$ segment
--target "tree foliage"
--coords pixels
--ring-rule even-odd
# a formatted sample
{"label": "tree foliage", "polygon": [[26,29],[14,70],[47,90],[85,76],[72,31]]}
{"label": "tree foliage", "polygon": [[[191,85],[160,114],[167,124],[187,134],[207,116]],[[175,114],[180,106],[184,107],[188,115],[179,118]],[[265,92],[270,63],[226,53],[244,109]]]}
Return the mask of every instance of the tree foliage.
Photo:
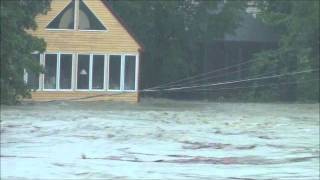
{"label": "tree foliage", "polygon": [[[254,74],[259,74],[271,72],[282,73],[310,69],[315,69],[319,68],[319,0],[313,0],[304,1],[300,0],[276,0],[278,1],[269,0],[267,1],[257,1],[259,7],[261,11],[258,17],[262,19],[267,24],[275,28],[280,34],[280,40],[277,49],[265,51],[256,54],[257,63],[252,66],[252,70]],[[319,72],[315,72],[295,77],[287,77],[273,82],[277,84],[283,81],[300,82],[296,84],[281,86],[280,85],[271,90],[257,91],[257,93],[269,94],[266,97],[283,100],[319,100]],[[310,80],[316,80],[311,82]]]}
{"label": "tree foliage", "polygon": [[28,95],[28,90],[24,82],[23,77],[24,69],[31,70],[35,72],[40,72],[41,68],[36,64],[34,62],[31,54],[36,51],[41,52],[45,50],[46,45],[43,39],[41,39],[32,36],[25,31],[29,29],[36,29],[37,27],[35,20],[35,16],[40,13],[46,13],[50,5],[50,0],[2,0],[1,3],[1,76],[0,80],[1,90],[1,103],[11,104],[17,102],[17,98],[20,96],[24,97],[24,96]]}
{"label": "tree foliage", "polygon": [[164,0],[148,0],[130,1],[108,0],[115,10],[125,21],[145,46],[145,51],[142,58],[142,81],[144,87],[150,87],[165,82],[171,81],[192,75],[198,73],[202,68],[203,60],[207,54],[205,45],[211,41],[223,38],[225,33],[231,33],[235,28],[240,19],[239,14],[245,6],[245,1],[239,1],[235,0],[231,1],[215,0],[216,1],[188,0],[183,1],[177,0],[170,1]]}

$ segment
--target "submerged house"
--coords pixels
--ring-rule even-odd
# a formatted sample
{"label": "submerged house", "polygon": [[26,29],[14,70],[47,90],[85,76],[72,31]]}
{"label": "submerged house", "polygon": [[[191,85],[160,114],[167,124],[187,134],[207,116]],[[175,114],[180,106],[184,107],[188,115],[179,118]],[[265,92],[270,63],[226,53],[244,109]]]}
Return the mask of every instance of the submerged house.
{"label": "submerged house", "polygon": [[38,76],[31,73],[25,73],[25,80],[28,86],[35,90],[31,92],[32,100],[38,101],[61,100],[113,100],[138,102],[139,98],[139,55],[142,47],[118,17],[114,13],[105,0],[53,0],[50,11],[45,15],[40,15],[35,18],[39,28],[29,33],[35,36],[42,38],[47,42],[47,48],[44,54],[34,53],[35,60],[43,66],[46,71]]}

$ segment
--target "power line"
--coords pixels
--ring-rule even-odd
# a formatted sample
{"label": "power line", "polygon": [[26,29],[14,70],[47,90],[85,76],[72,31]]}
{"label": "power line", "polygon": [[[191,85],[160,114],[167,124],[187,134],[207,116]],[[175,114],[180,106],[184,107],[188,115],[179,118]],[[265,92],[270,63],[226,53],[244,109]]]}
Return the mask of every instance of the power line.
{"label": "power line", "polygon": [[[179,91],[182,92],[198,92],[213,91],[226,90],[243,89],[255,88],[262,87],[275,87],[280,85],[295,84],[304,84],[309,83],[315,81],[319,81],[320,79],[312,79],[310,80],[294,82],[287,82],[283,83],[269,84],[260,85],[248,86],[241,86],[225,88],[217,88],[201,89],[190,90],[184,91]],[[175,91],[164,91],[167,92],[177,92]]]}
{"label": "power line", "polygon": [[[183,83],[179,83],[174,85],[162,87],[164,88],[161,89],[165,88],[169,88],[178,87],[184,85],[202,85],[198,83],[202,82],[200,81],[215,79],[218,77],[223,77],[227,75],[229,75],[240,72],[250,69],[250,67],[249,67],[236,71],[228,72],[223,74],[219,74],[215,76],[204,77],[203,79],[199,79],[199,80],[196,79],[192,81]],[[255,77],[260,77],[261,75],[265,75],[274,73],[275,71],[274,69],[273,71],[269,71],[269,72],[258,75],[252,76]],[[194,84],[189,84],[192,83]]]}
{"label": "power line", "polygon": [[[319,71],[319,68],[315,69],[311,69],[302,71],[297,71],[289,73],[286,73],[269,76],[265,76],[254,78],[245,79],[239,80],[229,81],[221,82],[217,83],[200,85],[192,86],[187,86],[174,88],[162,89],[160,91],[173,91],[186,89],[190,89],[202,87],[208,87],[221,85],[238,83],[242,82],[246,82],[260,80],[267,79],[276,78],[284,76],[291,76],[305,73]],[[154,90],[146,89],[142,91],[158,91],[160,90]]]}
{"label": "power line", "polygon": [[252,59],[254,60],[249,60],[245,62],[240,63],[230,66],[218,69],[216,69],[212,71],[207,72],[192,76],[175,81],[170,82],[159,85],[149,88],[146,88],[149,90],[162,88],[168,85],[171,85],[176,84],[180,82],[183,82],[187,80],[190,80],[202,77],[203,76],[217,72],[219,72],[223,70],[227,70],[232,68],[237,67],[253,62],[257,61],[257,59]]}

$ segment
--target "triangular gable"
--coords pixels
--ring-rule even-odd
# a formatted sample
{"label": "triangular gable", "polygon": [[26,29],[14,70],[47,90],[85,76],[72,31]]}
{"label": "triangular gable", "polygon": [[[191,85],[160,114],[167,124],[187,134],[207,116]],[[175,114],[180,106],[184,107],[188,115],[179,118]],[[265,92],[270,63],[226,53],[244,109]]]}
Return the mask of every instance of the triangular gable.
{"label": "triangular gable", "polygon": [[47,26],[48,29],[69,29],[90,30],[106,30],[106,28],[96,16],[85,3],[83,0],[78,0],[79,4],[75,3],[75,0],[72,0]]}
{"label": "triangular gable", "polygon": [[[47,51],[56,52],[56,51],[73,52],[89,52],[93,51],[98,52],[110,52],[119,53],[124,52],[133,53],[138,51],[136,50],[142,50],[142,46],[120,18],[116,14],[111,8],[107,1],[108,0],[83,0],[84,3],[96,18],[107,30],[97,30],[79,29],[79,23],[82,28],[81,22],[77,22],[79,13],[75,12],[75,16],[74,28],[67,29],[63,28],[62,29],[56,28],[48,28],[48,25],[57,18],[63,18],[58,15],[66,10],[73,2],[80,6],[80,0],[53,0],[51,4],[51,10],[49,10],[47,14],[37,16],[36,20],[38,27],[35,31],[28,31],[33,35],[43,38],[47,43]],[[76,9],[73,11],[77,11],[80,9]]]}

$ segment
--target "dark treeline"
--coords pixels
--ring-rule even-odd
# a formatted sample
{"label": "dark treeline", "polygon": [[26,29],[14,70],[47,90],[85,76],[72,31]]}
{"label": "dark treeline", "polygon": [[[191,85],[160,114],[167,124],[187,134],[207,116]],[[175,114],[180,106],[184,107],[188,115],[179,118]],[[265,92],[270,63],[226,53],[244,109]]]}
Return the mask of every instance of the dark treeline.
{"label": "dark treeline", "polygon": [[[146,88],[209,71],[205,66],[208,59],[216,68],[220,63],[230,66],[234,63],[238,63],[237,57],[227,64],[216,58],[211,51],[219,52],[219,48],[213,49],[214,43],[222,39],[228,34],[232,34],[241,23],[243,15],[249,3],[253,4],[258,8],[257,19],[273,29],[279,36],[275,46],[263,48],[251,54],[247,60],[256,60],[246,65],[249,70],[244,73],[236,79],[269,75],[319,68],[319,1],[315,0],[305,1],[301,0],[257,1],[198,1],[194,0],[178,1],[152,1],[148,0],[132,1],[125,1],[109,0],[115,10],[125,21],[145,46],[145,50],[143,54],[142,73],[142,88]],[[214,90],[189,90],[174,92],[146,93],[150,95],[181,98],[202,97],[208,99],[223,99],[259,101],[319,101],[319,72],[314,72],[293,76],[288,76],[256,82],[242,83],[232,85],[215,87]],[[235,77],[231,75],[219,80],[231,80]],[[203,84],[217,82],[218,78],[213,81],[202,81]],[[229,55],[235,52],[228,52]]]}
{"label": "dark treeline", "polygon": [[145,50],[143,56],[143,70],[142,74],[143,78],[143,88],[154,86],[166,82],[196,74],[200,72],[202,67],[202,63],[207,54],[205,46],[215,39],[223,38],[224,34],[228,32],[231,33],[237,26],[237,24],[240,20],[239,14],[244,10],[245,5],[244,1],[233,1],[224,5],[223,1],[196,1],[192,0],[180,1],[152,1],[148,0],[130,1],[121,1],[113,0],[109,1],[114,9],[124,20],[140,41],[144,44]]}

